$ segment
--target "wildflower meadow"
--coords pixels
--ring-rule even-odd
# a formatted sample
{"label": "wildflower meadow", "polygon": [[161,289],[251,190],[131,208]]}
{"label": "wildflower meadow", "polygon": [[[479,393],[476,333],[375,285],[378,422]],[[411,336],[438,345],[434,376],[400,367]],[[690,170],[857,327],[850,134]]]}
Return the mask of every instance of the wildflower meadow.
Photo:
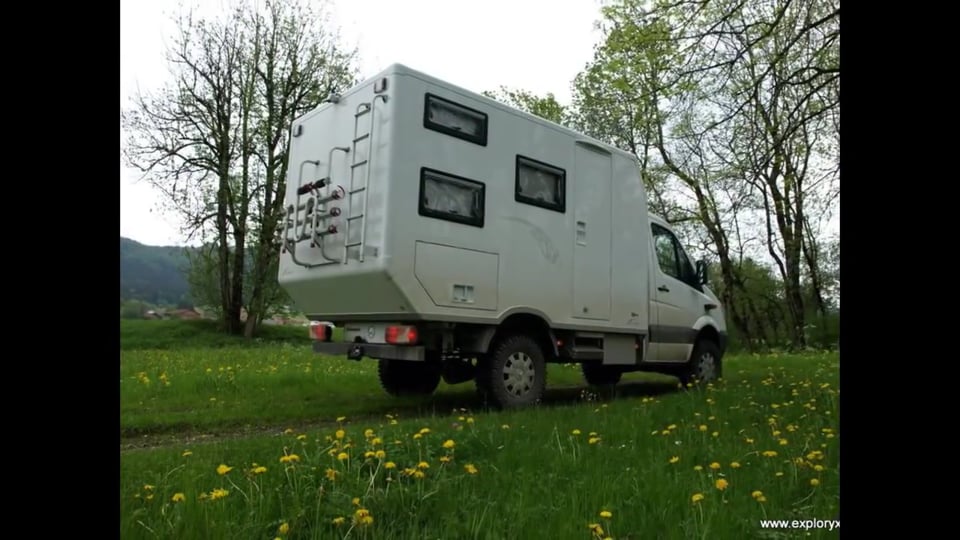
{"label": "wildflower meadow", "polygon": [[470,385],[442,386],[435,396],[406,401],[388,397],[378,387],[375,364],[313,355],[307,346],[278,344],[255,348],[237,347],[122,350],[121,364],[121,425],[120,530],[122,538],[270,539],[333,538],[383,539],[540,538],[556,539],[837,537],[838,529],[763,529],[760,520],[834,520],[839,512],[839,360],[836,353],[727,357],[724,378],[704,388],[678,388],[675,379],[633,373],[614,389],[595,389],[581,382],[577,366],[550,366],[547,398],[540,406],[518,411],[485,411]]}

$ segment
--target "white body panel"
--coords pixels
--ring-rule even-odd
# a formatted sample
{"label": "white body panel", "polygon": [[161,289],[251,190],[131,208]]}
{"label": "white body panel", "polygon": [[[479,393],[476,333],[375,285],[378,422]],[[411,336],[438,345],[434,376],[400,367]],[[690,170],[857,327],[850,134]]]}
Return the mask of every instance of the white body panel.
{"label": "white body panel", "polygon": [[[353,187],[363,187],[369,165],[369,189],[354,196],[352,215],[364,214],[364,218],[351,221],[348,242],[359,242],[365,220],[364,259],[359,261],[359,246],[351,248],[343,265],[349,198],[332,202],[342,213],[332,220],[339,232],[323,237],[323,250],[334,263],[308,268],[294,262],[288,250],[281,258],[279,280],[300,309],[312,319],[334,321],[436,321],[496,323],[517,312],[541,315],[551,327],[646,335],[654,321],[691,328],[704,309],[677,292],[678,298],[651,298],[657,265],[653,254],[646,197],[634,155],[397,64],[341,96],[340,102],[325,104],[294,122],[285,204],[296,204],[298,186],[324,177],[329,166],[333,184],[350,191],[351,163],[371,161],[354,169]],[[471,224],[422,215],[421,193],[424,169],[482,185],[482,192],[430,192],[435,207],[440,199],[470,193],[484,208],[479,220]],[[475,142],[424,127],[428,93],[486,116],[486,133]],[[543,163],[563,172],[563,196],[554,207],[517,201],[519,161]],[[386,87],[373,109],[373,135],[358,144],[357,152],[335,151],[329,161],[331,147],[352,147],[356,109],[374,100],[374,86],[386,78]],[[322,263],[321,248],[306,240],[296,245],[297,260],[305,264]],[[368,131],[371,114],[360,115],[359,138]],[[306,164],[302,178],[299,167],[306,159],[322,162],[316,173]],[[671,358],[680,351],[662,349]]]}

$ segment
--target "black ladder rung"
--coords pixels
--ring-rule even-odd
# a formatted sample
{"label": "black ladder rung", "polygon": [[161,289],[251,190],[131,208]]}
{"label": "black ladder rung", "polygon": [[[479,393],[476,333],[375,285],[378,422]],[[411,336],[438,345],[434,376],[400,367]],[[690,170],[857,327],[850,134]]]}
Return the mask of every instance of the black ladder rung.
{"label": "black ladder rung", "polygon": [[359,219],[362,219],[364,215],[361,212],[361,214],[347,218],[346,222],[347,221],[351,221]]}
{"label": "black ladder rung", "polygon": [[353,139],[353,143],[356,143],[364,140],[370,137],[370,133],[367,133],[359,136]]}
{"label": "black ladder rung", "polygon": [[361,245],[361,242],[357,241],[357,242],[346,243],[345,246],[347,248],[353,247],[357,247]]}
{"label": "black ladder rung", "polygon": [[359,118],[359,117],[369,113],[373,107],[369,107],[371,106],[365,104],[365,108],[361,111],[355,113],[355,118]]}
{"label": "black ladder rung", "polygon": [[364,165],[368,163],[368,160],[364,159],[351,165],[351,168],[356,168],[360,166]]}
{"label": "black ladder rung", "polygon": [[362,188],[357,188],[349,191],[348,194],[352,195],[365,191],[366,188],[364,187],[360,187]]}

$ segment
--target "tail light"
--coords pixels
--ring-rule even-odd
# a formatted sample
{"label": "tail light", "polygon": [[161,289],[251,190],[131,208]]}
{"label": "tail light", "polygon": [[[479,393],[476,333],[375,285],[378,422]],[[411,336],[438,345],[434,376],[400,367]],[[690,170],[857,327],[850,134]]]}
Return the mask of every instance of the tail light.
{"label": "tail light", "polygon": [[331,341],[333,333],[333,326],[328,324],[315,321],[311,321],[309,329],[310,336],[313,340],[327,342]]}
{"label": "tail light", "polygon": [[394,344],[415,344],[418,339],[418,334],[415,326],[387,326],[385,333],[385,339],[387,343]]}

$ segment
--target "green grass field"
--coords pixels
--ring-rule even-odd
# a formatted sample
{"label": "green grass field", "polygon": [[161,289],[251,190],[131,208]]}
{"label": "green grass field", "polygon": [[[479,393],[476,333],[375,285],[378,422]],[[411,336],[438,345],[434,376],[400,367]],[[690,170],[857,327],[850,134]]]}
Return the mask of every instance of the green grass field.
{"label": "green grass field", "polygon": [[762,529],[760,520],[834,520],[839,508],[839,360],[836,353],[727,357],[724,379],[703,390],[678,390],[674,378],[632,373],[612,393],[585,386],[576,367],[550,366],[545,403],[528,411],[486,412],[469,384],[442,386],[432,398],[397,400],[380,391],[373,362],[314,356],[307,341],[291,335],[250,346],[212,338],[167,342],[165,349],[145,348],[147,326],[140,326],[121,350],[121,538],[287,538],[482,539],[725,538],[837,537],[837,531]]}

